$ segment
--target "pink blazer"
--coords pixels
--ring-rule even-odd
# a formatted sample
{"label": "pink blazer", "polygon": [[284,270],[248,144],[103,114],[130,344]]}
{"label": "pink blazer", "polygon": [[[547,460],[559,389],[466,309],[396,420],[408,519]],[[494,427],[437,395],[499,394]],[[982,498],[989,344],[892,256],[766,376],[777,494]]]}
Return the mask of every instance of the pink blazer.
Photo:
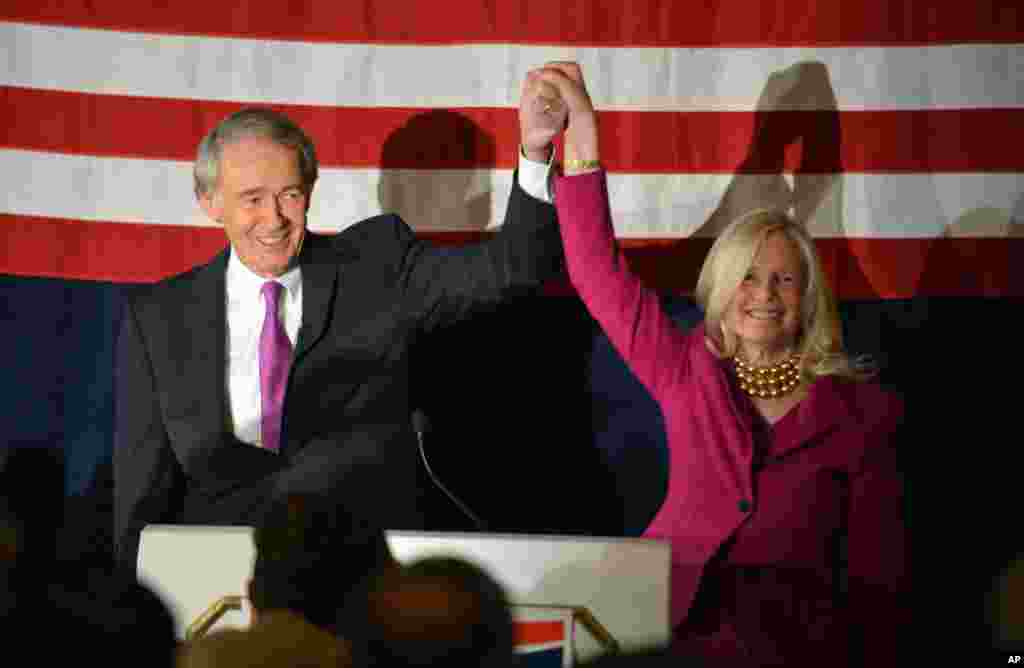
{"label": "pink blazer", "polygon": [[[717,359],[705,348],[703,324],[686,333],[663,311],[657,295],[643,287],[631,273],[614,240],[604,171],[556,179],[555,198],[571,282],[620,354],[661,407],[666,427],[670,470],[666,498],[644,535],[669,541],[672,549],[671,618],[678,640],[690,651],[722,656],[755,655],[767,662],[772,655],[792,666],[792,653],[811,658],[816,642],[833,666],[850,629],[863,629],[864,652],[875,662],[892,665],[898,624],[909,616],[901,593],[907,589],[907,575],[902,482],[897,470],[894,434],[902,417],[902,402],[873,383],[854,383],[828,378],[815,382],[805,400],[770,427],[732,382],[728,363]],[[844,539],[848,558],[848,595],[835,596],[836,544]],[[716,581],[702,611],[694,608],[695,593],[710,568]]]}

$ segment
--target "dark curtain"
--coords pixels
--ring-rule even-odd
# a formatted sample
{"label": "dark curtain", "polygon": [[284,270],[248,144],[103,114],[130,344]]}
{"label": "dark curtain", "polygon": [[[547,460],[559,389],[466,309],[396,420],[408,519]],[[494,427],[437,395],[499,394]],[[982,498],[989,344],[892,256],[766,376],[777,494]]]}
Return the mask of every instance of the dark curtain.
{"label": "dark curtain", "polygon": [[[415,368],[417,401],[432,420],[426,443],[436,472],[495,531],[638,536],[664,494],[665,454],[660,412],[574,297],[527,297],[423,341]],[[1018,508],[1021,396],[1020,299],[920,298],[905,300],[846,301],[840,306],[849,349],[873,355],[882,366],[881,383],[905,396],[907,418],[902,450],[916,588],[949,596],[964,586],[967,601],[948,610],[930,607],[922,615],[961,617],[981,634],[979,586],[983,589],[1021,548]],[[0,276],[0,342],[4,349],[0,389],[0,462],[15,447],[49,448],[61,452],[64,464],[65,549],[75,556],[104,556],[109,548],[114,350],[125,287],[117,284]],[[442,496],[436,494],[436,528],[469,529],[469,522]],[[692,300],[675,297],[665,299],[666,307],[685,328],[701,317]]]}

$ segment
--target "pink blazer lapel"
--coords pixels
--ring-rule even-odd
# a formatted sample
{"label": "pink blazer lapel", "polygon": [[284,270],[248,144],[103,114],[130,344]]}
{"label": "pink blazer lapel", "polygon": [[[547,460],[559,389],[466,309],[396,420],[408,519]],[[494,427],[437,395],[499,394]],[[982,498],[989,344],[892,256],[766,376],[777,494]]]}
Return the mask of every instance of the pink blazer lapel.
{"label": "pink blazer lapel", "polygon": [[851,420],[854,416],[854,410],[848,398],[843,391],[842,382],[831,376],[817,380],[811,388],[807,397],[788,414],[775,424],[773,437],[767,453],[768,457],[780,457],[801,447],[812,444],[821,437]]}

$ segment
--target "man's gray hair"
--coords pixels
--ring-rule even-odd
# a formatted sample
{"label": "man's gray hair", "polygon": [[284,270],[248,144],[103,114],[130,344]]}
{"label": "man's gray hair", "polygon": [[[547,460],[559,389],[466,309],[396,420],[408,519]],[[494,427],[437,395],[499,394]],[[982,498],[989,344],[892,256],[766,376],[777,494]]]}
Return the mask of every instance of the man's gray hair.
{"label": "man's gray hair", "polygon": [[307,189],[311,189],[318,177],[318,165],[313,142],[295,123],[282,114],[266,108],[245,108],[228,116],[206,135],[199,145],[194,168],[194,186],[197,197],[210,196],[215,192],[218,184],[219,166],[223,147],[242,138],[263,137],[296,150],[300,174]]}

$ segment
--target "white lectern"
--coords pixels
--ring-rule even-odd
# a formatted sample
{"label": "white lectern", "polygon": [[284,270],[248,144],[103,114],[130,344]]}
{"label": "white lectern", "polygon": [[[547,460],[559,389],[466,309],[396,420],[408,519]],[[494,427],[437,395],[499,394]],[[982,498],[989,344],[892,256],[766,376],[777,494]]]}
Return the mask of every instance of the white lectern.
{"label": "white lectern", "polygon": [[[400,563],[435,555],[452,555],[472,561],[492,574],[505,588],[513,605],[585,608],[625,651],[669,643],[669,585],[670,554],[668,544],[649,539],[389,531],[386,539]],[[168,525],[151,525],[142,532],[138,564],[138,577],[160,594],[176,615],[179,637],[183,637],[185,629],[217,600],[230,595],[244,597],[254,558],[251,528]],[[581,660],[603,652],[598,640],[587,632],[576,635],[575,650]],[[223,616],[213,628],[247,626],[249,610],[244,606]]]}

